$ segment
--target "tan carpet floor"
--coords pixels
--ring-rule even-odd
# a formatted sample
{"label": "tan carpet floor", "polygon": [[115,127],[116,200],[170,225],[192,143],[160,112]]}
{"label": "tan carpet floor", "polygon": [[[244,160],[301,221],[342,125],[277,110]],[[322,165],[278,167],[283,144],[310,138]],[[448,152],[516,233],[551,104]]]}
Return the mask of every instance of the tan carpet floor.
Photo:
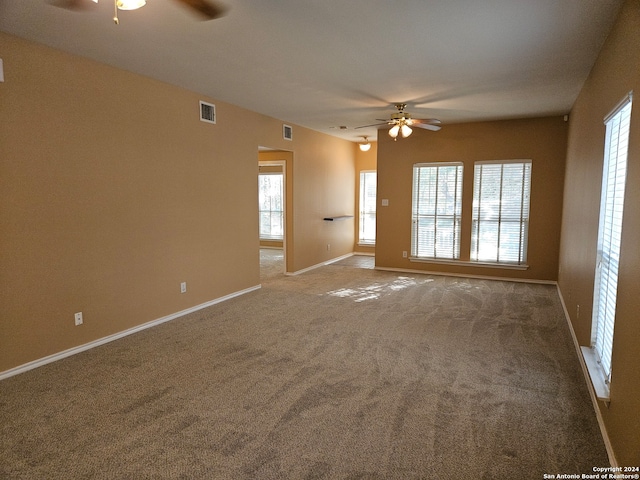
{"label": "tan carpet floor", "polygon": [[263,273],[261,289],[111,343],[0,382],[0,478],[19,479],[322,479],[541,479],[545,473],[589,474],[592,467],[609,464],[585,382],[554,286],[387,272],[372,270],[372,259],[352,258],[296,276],[284,276],[281,269]]}

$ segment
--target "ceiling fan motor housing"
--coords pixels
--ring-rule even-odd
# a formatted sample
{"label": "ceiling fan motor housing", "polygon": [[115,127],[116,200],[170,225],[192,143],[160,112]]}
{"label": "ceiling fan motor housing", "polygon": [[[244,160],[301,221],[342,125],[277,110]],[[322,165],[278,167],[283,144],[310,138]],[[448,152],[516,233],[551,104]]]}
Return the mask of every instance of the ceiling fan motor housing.
{"label": "ceiling fan motor housing", "polygon": [[404,108],[405,109],[407,105],[403,103],[399,103],[394,106],[397,108],[398,112],[391,115],[391,120],[394,121],[403,121],[410,120],[411,118],[411,114],[407,113],[404,112]]}

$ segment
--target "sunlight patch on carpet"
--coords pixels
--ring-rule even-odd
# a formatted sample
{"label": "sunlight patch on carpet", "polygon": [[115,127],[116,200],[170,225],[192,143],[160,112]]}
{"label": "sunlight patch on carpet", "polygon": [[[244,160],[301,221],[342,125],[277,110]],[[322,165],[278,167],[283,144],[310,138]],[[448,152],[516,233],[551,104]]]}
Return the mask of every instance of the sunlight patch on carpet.
{"label": "sunlight patch on carpet", "polygon": [[390,282],[380,283],[376,283],[369,285],[356,288],[342,288],[327,292],[327,295],[342,298],[353,298],[355,302],[363,302],[369,300],[376,300],[386,293],[395,292],[414,286],[435,281],[431,278],[423,279],[419,279],[401,276]]}

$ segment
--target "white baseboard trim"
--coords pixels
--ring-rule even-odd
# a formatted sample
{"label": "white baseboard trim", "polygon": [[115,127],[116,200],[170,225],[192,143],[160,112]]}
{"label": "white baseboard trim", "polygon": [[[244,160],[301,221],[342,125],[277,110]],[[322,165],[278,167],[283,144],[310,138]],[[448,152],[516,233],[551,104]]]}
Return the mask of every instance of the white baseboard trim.
{"label": "white baseboard trim", "polygon": [[592,383],[588,368],[582,353],[581,347],[578,341],[561,291],[559,286],[557,286],[558,293],[564,313],[572,338],[578,359],[580,363],[596,415],[597,420],[605,445],[611,466],[618,467],[617,461],[615,457],[614,451],[603,420],[598,403],[597,396]]}
{"label": "white baseboard trim", "polygon": [[71,348],[13,368],[0,373],[0,381],[36,368],[88,350],[107,343],[178,318],[197,311],[247,293],[260,289],[262,285],[257,285],[204,303],[137,326],[79,346]]}
{"label": "white baseboard trim", "polygon": [[293,272],[287,272],[286,275],[290,276],[294,276],[316,269],[339,261],[350,257],[354,255],[354,253],[350,253],[341,256],[318,264]]}
{"label": "white baseboard trim", "polygon": [[558,282],[551,280],[525,279],[507,277],[491,276],[456,273],[440,272],[415,269],[409,269],[374,266],[375,270],[405,273],[431,275],[446,276],[462,278],[469,278],[485,280],[489,280],[506,281],[524,283],[530,283],[552,285],[556,285]]}

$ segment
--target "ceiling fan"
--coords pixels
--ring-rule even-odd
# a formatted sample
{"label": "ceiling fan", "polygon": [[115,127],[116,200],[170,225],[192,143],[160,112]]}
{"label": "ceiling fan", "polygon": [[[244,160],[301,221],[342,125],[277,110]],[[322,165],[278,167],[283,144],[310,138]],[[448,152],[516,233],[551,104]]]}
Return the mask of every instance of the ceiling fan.
{"label": "ceiling fan", "polygon": [[394,105],[398,111],[390,115],[390,120],[376,119],[385,123],[381,123],[356,127],[356,129],[377,126],[390,125],[389,135],[396,140],[399,134],[404,138],[408,137],[412,132],[411,126],[433,131],[437,131],[441,129],[440,125],[441,121],[437,119],[416,119],[412,118],[411,114],[404,111],[407,106],[405,103],[399,103]]}
{"label": "ceiling fan", "polygon": [[[175,0],[198,14],[205,20],[212,20],[220,17],[225,14],[227,9],[223,5],[213,0]],[[55,6],[70,10],[79,11],[88,9],[93,4],[97,4],[99,0],[53,0],[51,3]],[[146,0],[114,0],[114,8],[115,12],[114,21],[117,25],[119,23],[118,16],[118,10],[134,10],[142,7],[146,4]]]}

